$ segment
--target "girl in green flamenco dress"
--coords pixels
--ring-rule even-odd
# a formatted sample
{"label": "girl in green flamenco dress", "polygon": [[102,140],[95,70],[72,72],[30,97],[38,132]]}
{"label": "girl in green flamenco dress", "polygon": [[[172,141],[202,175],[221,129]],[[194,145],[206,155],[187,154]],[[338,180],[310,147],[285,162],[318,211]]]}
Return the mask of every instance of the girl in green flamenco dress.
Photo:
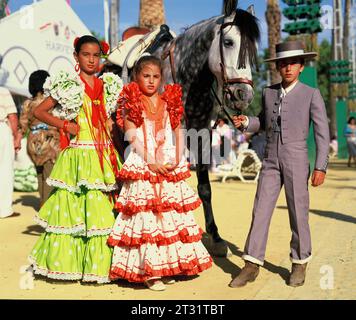
{"label": "girl in green flamenco dress", "polygon": [[56,76],[47,78],[44,88],[47,97],[37,108],[34,113],[35,117],[44,122],[60,129],[62,150],[48,179],[47,183],[55,188],[34,219],[45,229],[30,254],[29,259],[33,266],[34,273],[54,279],[67,280],[78,280],[102,283],[109,282],[109,274],[112,254],[112,250],[106,243],[115,219],[111,194],[117,187],[117,178],[121,163],[117,152],[114,148],[110,134],[111,122],[110,115],[117,110],[117,101],[123,85],[122,80],[112,73],[106,73],[99,79],[95,75],[98,69],[101,55],[109,50],[108,45],[91,36],[84,36],[74,40],[74,57],[77,62],[76,70],[80,75],[61,72]]}

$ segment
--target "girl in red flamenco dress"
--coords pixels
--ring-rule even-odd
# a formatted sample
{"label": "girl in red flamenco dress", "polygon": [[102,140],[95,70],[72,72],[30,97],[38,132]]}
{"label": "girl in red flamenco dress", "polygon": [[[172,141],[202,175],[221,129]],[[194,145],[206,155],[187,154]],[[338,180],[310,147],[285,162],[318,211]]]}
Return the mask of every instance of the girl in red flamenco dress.
{"label": "girl in red flamenco dress", "polygon": [[196,224],[192,211],[201,205],[201,201],[185,181],[190,175],[188,164],[183,156],[184,142],[180,122],[183,112],[181,87],[177,84],[165,86],[165,90],[162,95],[158,94],[161,85],[162,69],[160,60],[152,56],[144,56],[137,61],[133,71],[135,80],[124,87],[119,103],[117,123],[125,129],[125,139],[130,142],[130,150],[126,154],[126,160],[118,176],[124,183],[115,205],[118,215],[107,243],[114,248],[110,276],[111,280],[125,279],[131,282],[142,282],[149,288],[156,291],[165,290],[165,285],[176,282],[171,276],[182,275],[195,275],[212,266],[212,259],[201,241],[202,229]]}

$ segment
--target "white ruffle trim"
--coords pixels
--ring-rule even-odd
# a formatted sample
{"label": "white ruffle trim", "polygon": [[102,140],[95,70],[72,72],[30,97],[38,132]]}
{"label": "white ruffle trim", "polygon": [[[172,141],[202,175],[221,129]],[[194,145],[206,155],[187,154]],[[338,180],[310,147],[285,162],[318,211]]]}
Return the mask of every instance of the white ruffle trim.
{"label": "white ruffle trim", "polygon": [[106,283],[110,283],[111,282],[108,276],[106,277],[101,277],[97,275],[88,274],[84,274],[83,277],[82,281],[85,282],[96,282],[100,284]]}
{"label": "white ruffle trim", "polygon": [[63,272],[61,273],[57,272],[53,272],[45,268],[38,267],[35,259],[31,256],[28,257],[29,262],[33,265],[34,274],[45,276],[49,278],[60,280],[81,280],[83,276],[81,273],[67,273]]}
{"label": "white ruffle trim", "polygon": [[109,235],[111,233],[112,229],[113,228],[108,228],[104,229],[90,229],[88,230],[86,235],[88,236],[86,237],[97,236],[102,236]]}
{"label": "white ruffle trim", "polygon": [[95,236],[103,236],[111,234],[112,228],[96,229],[90,229],[86,231],[86,227],[84,223],[71,227],[52,226],[48,225],[48,222],[42,219],[37,215],[34,217],[34,221],[44,228],[46,232],[50,233],[59,234],[70,234],[90,237]]}
{"label": "white ruffle trim", "polygon": [[36,263],[36,260],[31,256],[28,257],[29,262],[33,265],[34,274],[45,276],[52,279],[61,280],[81,280],[84,282],[96,282],[100,284],[105,283],[110,283],[110,280],[108,276],[104,277],[96,275],[90,274],[73,273],[59,272],[54,272],[49,270],[45,268],[38,267]]}
{"label": "white ruffle trim", "polygon": [[104,183],[91,184],[86,180],[81,180],[77,182],[77,186],[70,186],[65,183],[61,181],[55,180],[51,178],[47,178],[46,183],[50,186],[68,190],[69,192],[76,193],[81,193],[81,188],[79,187],[83,186],[91,190],[99,190],[105,192],[110,192],[115,190],[119,188],[118,187],[116,183],[107,185],[103,184]]}
{"label": "white ruffle trim", "polygon": [[37,215],[36,215],[34,219],[38,224],[44,228],[45,228],[46,232],[58,234],[70,234],[81,235],[85,235],[86,229],[85,224],[80,224],[73,227],[68,227],[52,226],[48,225],[48,222],[42,219]]}

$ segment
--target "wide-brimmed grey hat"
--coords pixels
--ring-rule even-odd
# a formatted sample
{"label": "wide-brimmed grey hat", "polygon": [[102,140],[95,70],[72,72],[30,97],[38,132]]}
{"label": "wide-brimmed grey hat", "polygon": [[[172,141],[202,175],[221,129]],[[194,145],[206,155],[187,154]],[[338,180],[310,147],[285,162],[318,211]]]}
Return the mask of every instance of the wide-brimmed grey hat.
{"label": "wide-brimmed grey hat", "polygon": [[273,62],[287,58],[298,57],[306,59],[311,59],[316,57],[317,56],[317,52],[304,52],[304,46],[302,42],[297,40],[298,41],[290,41],[282,43],[277,44],[276,47],[276,57],[263,60],[266,62]]}

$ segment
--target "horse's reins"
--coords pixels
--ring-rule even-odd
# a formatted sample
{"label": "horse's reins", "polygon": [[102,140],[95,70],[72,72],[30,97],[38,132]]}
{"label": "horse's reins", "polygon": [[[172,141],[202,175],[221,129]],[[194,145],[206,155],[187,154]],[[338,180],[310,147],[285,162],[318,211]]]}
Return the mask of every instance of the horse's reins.
{"label": "horse's reins", "polygon": [[169,56],[170,62],[170,66],[172,78],[174,83],[177,83],[176,73],[174,59],[174,53],[173,53],[175,48],[176,38],[172,40],[172,41],[168,48],[162,53],[161,59],[164,60]]}
{"label": "horse's reins", "polygon": [[[222,78],[222,84],[223,82],[222,90],[223,96],[229,94],[233,98],[233,93],[229,87],[229,85],[238,83],[242,83],[250,85],[251,87],[255,87],[253,81],[245,78],[240,78],[242,77],[236,78],[228,79],[226,70],[224,52],[223,48],[224,42],[224,35],[223,31],[226,27],[235,25],[233,21],[232,22],[222,23],[220,30],[219,46],[220,58],[220,63]],[[220,107],[220,109],[218,113],[217,118],[212,128],[212,129],[216,129],[219,119],[219,113],[223,112],[233,125],[233,121],[230,115],[227,111],[225,107],[218,97],[218,96],[213,87],[211,87],[211,91],[212,91],[214,96]]]}

